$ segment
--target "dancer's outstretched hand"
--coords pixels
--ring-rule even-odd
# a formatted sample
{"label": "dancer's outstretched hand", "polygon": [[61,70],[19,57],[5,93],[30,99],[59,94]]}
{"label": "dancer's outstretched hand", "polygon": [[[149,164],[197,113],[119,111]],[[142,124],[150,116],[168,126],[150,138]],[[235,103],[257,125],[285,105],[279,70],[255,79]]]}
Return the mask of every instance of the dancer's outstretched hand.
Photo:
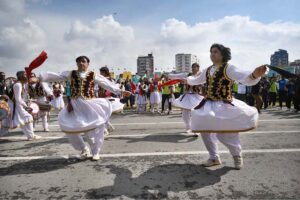
{"label": "dancer's outstretched hand", "polygon": [[262,65],[258,67],[252,72],[252,73],[255,79],[256,78],[263,76],[266,72],[267,68],[266,66],[268,65]]}
{"label": "dancer's outstretched hand", "polygon": [[122,94],[123,92],[123,96],[128,97],[132,94],[131,93],[130,91],[123,91]]}
{"label": "dancer's outstretched hand", "polygon": [[68,112],[72,112],[73,111],[73,107],[70,101],[67,105],[67,108]]}
{"label": "dancer's outstretched hand", "polygon": [[182,79],[181,78],[180,83],[185,84],[187,84],[187,79]]}

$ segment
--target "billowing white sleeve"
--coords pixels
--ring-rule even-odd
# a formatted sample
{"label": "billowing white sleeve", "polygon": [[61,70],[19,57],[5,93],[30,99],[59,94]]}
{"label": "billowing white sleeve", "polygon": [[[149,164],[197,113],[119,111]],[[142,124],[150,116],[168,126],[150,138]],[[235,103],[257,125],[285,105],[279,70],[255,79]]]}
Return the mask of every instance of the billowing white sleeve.
{"label": "billowing white sleeve", "polygon": [[118,95],[119,94],[121,93],[121,90],[118,86],[118,85],[101,75],[100,74],[96,74],[95,79],[95,83],[98,84],[105,89],[108,90],[113,93]]}
{"label": "billowing white sleeve", "polygon": [[186,79],[188,74],[186,73],[179,73],[177,74],[169,74],[168,77],[170,79]]}
{"label": "billowing white sleeve", "polygon": [[23,87],[21,83],[16,83],[15,85],[14,83],[13,90],[16,103],[26,107],[28,106],[26,104],[22,97],[22,87]]}
{"label": "billowing white sleeve", "polygon": [[69,81],[71,77],[71,73],[70,71],[66,71],[61,73],[60,74],[52,72],[43,72],[41,73],[39,78],[40,78],[42,82],[54,82]]}
{"label": "billowing white sleeve", "polygon": [[204,84],[206,81],[206,74],[207,68],[205,69],[200,73],[199,73],[195,76],[191,76],[187,77],[187,84],[190,85],[197,85]]}
{"label": "billowing white sleeve", "polygon": [[243,71],[232,65],[229,65],[227,68],[226,73],[228,77],[229,78],[236,81],[248,86],[251,86],[256,84],[260,81],[261,77],[257,77],[259,78],[253,80],[248,76],[253,72],[251,71]]}
{"label": "billowing white sleeve", "polygon": [[53,95],[53,92],[51,88],[49,87],[48,83],[44,82],[41,83],[43,88],[47,95],[48,96]]}

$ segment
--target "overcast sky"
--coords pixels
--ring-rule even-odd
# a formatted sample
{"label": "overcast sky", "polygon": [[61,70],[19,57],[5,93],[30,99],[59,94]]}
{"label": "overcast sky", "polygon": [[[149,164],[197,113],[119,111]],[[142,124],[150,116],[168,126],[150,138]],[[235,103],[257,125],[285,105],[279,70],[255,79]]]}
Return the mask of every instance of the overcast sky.
{"label": "overcast sky", "polygon": [[38,71],[64,71],[76,68],[75,58],[80,55],[85,55],[91,58],[90,69],[96,69],[105,65],[116,72],[126,69],[136,72],[136,60],[139,55],[146,55],[153,52],[155,68],[167,70],[175,66],[175,53],[191,53],[198,56],[202,68],[208,67],[211,63],[209,57],[209,48],[214,43],[221,43],[231,48],[232,52],[232,58],[230,62],[240,68],[251,69],[265,63],[269,63],[270,55],[280,48],[288,50],[290,62],[300,58],[300,1],[294,0],[217,0],[211,1],[205,0],[71,0],[0,0],[0,68],[8,75],[14,75],[17,70],[21,70],[44,49],[49,57],[45,63]]}

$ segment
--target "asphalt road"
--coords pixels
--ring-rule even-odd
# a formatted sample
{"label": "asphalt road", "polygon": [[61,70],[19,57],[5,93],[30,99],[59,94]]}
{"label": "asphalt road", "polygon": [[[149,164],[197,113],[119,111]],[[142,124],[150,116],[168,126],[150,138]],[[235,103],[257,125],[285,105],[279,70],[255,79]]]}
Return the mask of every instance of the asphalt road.
{"label": "asphalt road", "polygon": [[275,110],[264,111],[261,115],[258,128],[254,130],[240,135],[244,154],[244,168],[240,170],[232,169],[233,163],[232,158],[225,147],[220,143],[221,158],[224,164],[218,167],[206,168],[202,167],[201,163],[207,160],[208,155],[202,142],[201,137],[197,138],[184,133],[184,127],[179,111],[163,116],[158,115],[126,113],[122,115],[114,115],[111,121],[116,129],[105,140],[100,160],[95,162],[89,160],[79,161],[76,157],[79,153],[71,147],[57,124],[57,116],[51,116],[50,133],[39,132],[41,128],[41,121],[36,130],[37,134],[44,136],[42,140],[32,141],[26,141],[20,130],[14,130],[8,135],[0,139],[0,199],[45,199],[49,198],[76,199],[98,199],[102,198],[127,199],[154,199],[158,198],[181,199],[231,199],[300,199],[300,114]]}

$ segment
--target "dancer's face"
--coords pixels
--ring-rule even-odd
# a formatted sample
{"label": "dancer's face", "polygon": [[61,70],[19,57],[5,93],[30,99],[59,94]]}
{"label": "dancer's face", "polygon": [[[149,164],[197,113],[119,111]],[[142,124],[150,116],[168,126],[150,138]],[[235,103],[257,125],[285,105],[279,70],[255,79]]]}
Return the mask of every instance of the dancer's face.
{"label": "dancer's face", "polygon": [[18,78],[18,80],[24,83],[27,83],[28,80],[25,72],[23,72]]}
{"label": "dancer's face", "polygon": [[6,73],[2,72],[0,74],[0,81],[4,81],[5,79],[5,74]]}
{"label": "dancer's face", "polygon": [[89,65],[88,61],[84,58],[80,59],[77,63],[78,71],[83,72],[87,71]]}
{"label": "dancer's face", "polygon": [[196,66],[192,67],[192,74],[194,74],[194,75],[198,73],[199,69],[199,67],[194,67]]}
{"label": "dancer's face", "polygon": [[221,64],[223,59],[223,57],[219,49],[217,48],[212,48],[211,51],[210,57],[213,63],[216,64]]}

